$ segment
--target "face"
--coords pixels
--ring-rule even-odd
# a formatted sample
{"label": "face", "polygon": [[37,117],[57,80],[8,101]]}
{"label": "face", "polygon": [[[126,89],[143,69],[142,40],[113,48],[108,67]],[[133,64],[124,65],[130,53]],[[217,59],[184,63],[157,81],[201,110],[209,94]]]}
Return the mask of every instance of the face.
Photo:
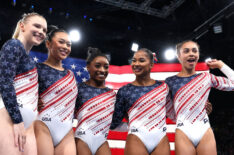
{"label": "face", "polygon": [[109,72],[109,64],[108,60],[104,57],[103,56],[99,56],[94,59],[93,60],[88,66],[87,64],[87,68],[90,74],[90,79],[98,82],[104,82]]}
{"label": "face", "polygon": [[63,32],[56,32],[51,41],[46,41],[46,45],[49,51],[49,56],[50,56],[58,60],[62,60],[66,59],[69,55],[71,51],[71,42],[67,33]]}
{"label": "face", "polygon": [[134,55],[132,60],[132,64],[131,62],[132,69],[136,76],[144,76],[148,74],[150,74],[150,72],[153,66],[153,63],[151,62],[149,57],[146,52],[142,51],[137,51]]}
{"label": "face", "polygon": [[39,16],[30,16],[32,17],[28,17],[28,18],[24,23],[20,23],[20,27],[23,34],[25,38],[29,43],[33,45],[37,45],[41,44],[44,40],[46,36],[47,28],[47,23],[45,19]]}
{"label": "face", "polygon": [[199,59],[199,52],[197,44],[193,42],[187,42],[183,44],[178,54],[178,58],[180,62],[185,69],[194,69]]}

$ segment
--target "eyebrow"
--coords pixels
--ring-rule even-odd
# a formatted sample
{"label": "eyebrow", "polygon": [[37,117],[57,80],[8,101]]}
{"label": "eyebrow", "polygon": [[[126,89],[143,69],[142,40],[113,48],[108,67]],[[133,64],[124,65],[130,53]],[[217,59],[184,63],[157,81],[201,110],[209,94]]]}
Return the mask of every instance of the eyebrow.
{"label": "eyebrow", "polygon": [[70,41],[66,41],[66,40],[62,38],[58,38],[58,39],[70,44],[72,43]]}

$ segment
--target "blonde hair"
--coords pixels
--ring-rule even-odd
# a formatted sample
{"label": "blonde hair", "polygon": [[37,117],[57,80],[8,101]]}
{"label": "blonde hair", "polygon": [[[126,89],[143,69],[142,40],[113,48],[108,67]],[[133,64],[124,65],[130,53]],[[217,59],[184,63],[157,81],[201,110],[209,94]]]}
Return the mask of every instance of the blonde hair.
{"label": "blonde hair", "polygon": [[12,37],[13,39],[17,39],[19,37],[20,27],[20,23],[26,23],[29,18],[34,16],[38,16],[44,18],[45,19],[43,16],[35,12],[31,12],[33,13],[25,13],[23,14],[21,19],[18,21],[14,32]]}

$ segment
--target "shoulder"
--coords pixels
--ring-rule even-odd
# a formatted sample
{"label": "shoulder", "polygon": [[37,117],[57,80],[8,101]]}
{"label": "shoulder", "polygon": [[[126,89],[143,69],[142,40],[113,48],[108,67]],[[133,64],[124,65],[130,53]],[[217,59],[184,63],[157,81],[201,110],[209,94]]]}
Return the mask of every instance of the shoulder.
{"label": "shoulder", "polygon": [[6,42],[4,44],[2,48],[2,50],[6,50],[15,51],[24,50],[23,44],[18,40],[16,39],[11,39]]}
{"label": "shoulder", "polygon": [[171,76],[165,79],[165,83],[168,83],[175,80],[177,77],[176,75],[172,76]]}
{"label": "shoulder", "polygon": [[119,88],[119,89],[117,93],[117,95],[121,95],[121,96],[125,94],[131,89],[132,85],[131,84],[127,84],[123,86]]}
{"label": "shoulder", "polygon": [[82,83],[78,83],[78,89],[81,90],[79,89],[84,89],[87,85],[83,82]]}

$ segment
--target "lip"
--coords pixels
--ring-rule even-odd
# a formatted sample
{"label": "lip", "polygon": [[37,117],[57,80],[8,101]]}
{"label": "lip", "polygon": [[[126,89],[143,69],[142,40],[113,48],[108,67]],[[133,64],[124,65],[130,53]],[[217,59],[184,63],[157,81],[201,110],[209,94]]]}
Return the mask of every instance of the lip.
{"label": "lip", "polygon": [[34,32],[33,35],[33,37],[35,37],[37,41],[41,41],[40,42],[44,40],[44,37],[43,36],[38,34],[39,33]]}
{"label": "lip", "polygon": [[65,51],[60,51],[61,55],[66,56],[69,54]]}
{"label": "lip", "polygon": [[131,69],[135,72],[141,72],[142,70],[143,69],[138,67],[134,67]]}

